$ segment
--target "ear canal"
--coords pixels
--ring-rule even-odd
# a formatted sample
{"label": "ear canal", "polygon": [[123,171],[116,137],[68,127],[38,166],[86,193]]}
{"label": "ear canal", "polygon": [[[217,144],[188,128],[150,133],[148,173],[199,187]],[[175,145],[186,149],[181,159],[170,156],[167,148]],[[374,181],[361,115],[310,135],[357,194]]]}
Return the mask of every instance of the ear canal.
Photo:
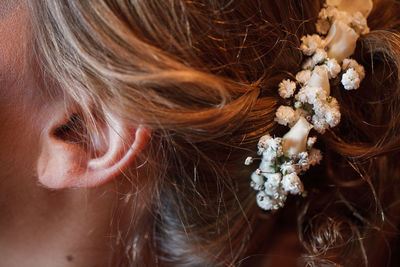
{"label": "ear canal", "polygon": [[39,181],[45,186],[51,188],[60,188],[91,187],[98,186],[115,178],[125,170],[126,170],[145,146],[149,140],[150,132],[148,128],[139,125],[135,127],[119,119],[113,119],[111,124],[105,124],[99,123],[99,127],[95,129],[90,129],[79,114],[73,114],[68,121],[57,127],[50,127],[51,130],[46,133],[42,138],[42,149],[37,166]]}

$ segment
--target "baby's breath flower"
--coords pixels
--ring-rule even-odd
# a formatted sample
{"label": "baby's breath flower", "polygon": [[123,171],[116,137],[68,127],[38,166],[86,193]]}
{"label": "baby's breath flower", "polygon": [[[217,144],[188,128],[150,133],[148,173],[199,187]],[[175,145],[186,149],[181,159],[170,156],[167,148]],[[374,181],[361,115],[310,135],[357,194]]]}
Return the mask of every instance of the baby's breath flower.
{"label": "baby's breath flower", "polygon": [[311,77],[312,73],[310,70],[303,70],[299,72],[296,75],[296,79],[299,83],[304,85],[307,84]]}
{"label": "baby's breath flower", "polygon": [[245,159],[245,163],[244,164],[248,166],[248,165],[252,164],[254,160],[253,157],[248,157]]}
{"label": "baby's breath flower", "polygon": [[352,68],[357,72],[359,76],[361,81],[365,78],[365,70],[363,66],[359,64],[356,60],[347,58],[343,60],[342,66],[344,71],[346,71],[351,68]]}
{"label": "baby's breath flower", "polygon": [[259,172],[255,171],[254,171],[251,176],[251,179],[254,184],[254,189],[258,190],[259,187],[264,185],[265,180],[263,176],[257,173]]}
{"label": "baby's breath flower", "polygon": [[293,161],[287,161],[283,163],[280,167],[281,173],[285,175],[296,171],[296,168],[294,164],[293,165]]}
{"label": "baby's breath flower", "polygon": [[328,71],[328,73],[329,79],[336,78],[341,71],[341,67],[340,66],[336,60],[337,59],[328,59],[324,66]]}
{"label": "baby's breath flower", "polygon": [[323,49],[317,48],[313,56],[312,57],[313,64],[315,65],[319,64],[323,62],[327,59],[328,56],[326,51]]}
{"label": "baby's breath flower", "polygon": [[286,106],[280,106],[276,112],[276,114],[275,121],[276,121],[280,124],[285,126],[289,125],[289,126],[294,124],[297,120],[298,118],[295,111],[292,107]]}
{"label": "baby's breath flower", "polygon": [[300,47],[300,49],[304,54],[305,55],[309,56],[313,55],[316,51],[317,49],[325,47],[324,46],[324,42],[322,38],[318,35],[316,34],[312,34],[314,35],[307,35],[302,37],[301,39],[302,43]]}
{"label": "baby's breath flower", "polygon": [[343,75],[341,81],[345,89],[348,90],[358,89],[360,85],[361,80],[359,75],[357,71],[355,69],[351,68],[349,68]]}
{"label": "baby's breath flower", "polygon": [[299,194],[303,192],[304,190],[303,184],[298,176],[295,172],[283,176],[282,181],[282,186],[284,190],[291,193],[292,194]]}
{"label": "baby's breath flower", "polygon": [[292,97],[296,89],[296,84],[295,82],[288,79],[287,80],[283,80],[279,85],[279,95],[283,98],[288,98]]}
{"label": "baby's breath flower", "polygon": [[258,206],[264,210],[271,210],[275,204],[275,203],[265,192],[261,191],[257,194],[257,196],[256,198]]}
{"label": "baby's breath flower", "polygon": [[316,149],[311,149],[311,152],[310,150],[308,161],[309,159],[309,164],[313,166],[319,164],[322,159],[322,155],[320,150]]}
{"label": "baby's breath flower", "polygon": [[313,147],[317,140],[317,137],[313,136],[311,137],[309,137],[307,141],[307,148],[310,149]]}

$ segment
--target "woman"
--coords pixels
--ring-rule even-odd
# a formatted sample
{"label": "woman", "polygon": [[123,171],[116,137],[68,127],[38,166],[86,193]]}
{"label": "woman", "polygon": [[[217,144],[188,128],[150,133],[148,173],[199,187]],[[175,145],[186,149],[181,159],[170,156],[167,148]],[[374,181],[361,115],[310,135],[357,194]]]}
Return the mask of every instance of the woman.
{"label": "woman", "polygon": [[[300,265],[323,266],[381,266],[399,263],[391,249],[396,249],[399,165],[399,79],[400,49],[398,5],[395,1],[377,0],[367,22],[372,31],[359,39],[354,56],[365,68],[366,77],[358,91],[344,94],[340,84],[331,85],[332,95],[339,101],[342,118],[340,125],[319,136],[318,146],[324,154],[324,160],[305,174],[303,180],[309,196],[305,198],[289,197],[284,208],[276,212],[265,212],[257,207],[254,192],[249,185],[250,169],[241,163],[256,147],[258,139],[264,134],[281,135],[286,130],[275,122],[275,111],[284,102],[277,92],[278,83],[300,69],[303,56],[299,48],[302,35],[315,32],[315,22],[323,2],[315,0],[291,1],[182,1],[89,1],[41,0],[26,2],[2,1],[1,36],[0,150],[2,186],[1,249],[2,266],[222,266],[236,264],[246,266],[283,266],[291,257],[299,258]],[[294,232],[296,225],[302,252],[282,246],[287,232]],[[270,262],[276,255],[275,247],[283,247],[277,262]]]}

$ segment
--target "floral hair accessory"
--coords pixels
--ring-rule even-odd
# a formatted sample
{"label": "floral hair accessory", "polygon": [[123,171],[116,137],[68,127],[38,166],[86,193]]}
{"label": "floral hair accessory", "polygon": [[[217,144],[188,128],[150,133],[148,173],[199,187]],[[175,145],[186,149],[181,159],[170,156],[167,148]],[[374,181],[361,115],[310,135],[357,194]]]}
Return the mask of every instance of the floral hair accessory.
{"label": "floral hair accessory", "polygon": [[[346,90],[358,89],[365,76],[365,68],[349,57],[354,53],[359,36],[368,33],[367,18],[372,9],[372,0],[327,0],[319,14],[316,29],[319,34],[302,36],[300,49],[306,58],[302,65],[302,70],[296,74],[296,81],[288,79],[281,82],[278,89],[279,95],[283,98],[292,100],[292,106],[280,106],[276,112],[275,122],[291,128],[283,137],[272,137],[268,134],[261,137],[258,143],[258,152],[261,162],[258,169],[251,174],[251,187],[257,191],[257,205],[265,210],[276,210],[284,206],[288,194],[299,195],[305,195],[304,186],[299,176],[312,166],[318,164],[322,159],[321,151],[312,147],[317,141],[317,137],[308,137],[312,128],[322,135],[327,129],[338,125],[341,118],[340,108],[337,100],[330,95],[330,79],[339,79]],[[254,157],[247,157],[244,165],[251,165],[254,161]]]}

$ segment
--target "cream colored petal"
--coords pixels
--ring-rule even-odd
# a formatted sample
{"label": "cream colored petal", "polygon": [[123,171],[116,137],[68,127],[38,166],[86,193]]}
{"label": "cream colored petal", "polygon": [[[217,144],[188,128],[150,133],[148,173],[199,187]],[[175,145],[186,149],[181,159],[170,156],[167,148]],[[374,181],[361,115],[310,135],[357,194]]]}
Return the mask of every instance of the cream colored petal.
{"label": "cream colored petal", "polygon": [[350,56],[354,53],[356,46],[357,39],[359,38],[358,34],[351,28],[347,25],[340,21],[335,21],[330,30],[326,38],[326,42],[328,49],[327,53],[328,53],[329,58],[334,58],[340,63],[346,58]]}
{"label": "cream colored petal", "polygon": [[327,0],[327,4],[330,6],[336,6],[340,11],[344,11],[349,13],[352,15],[357,12],[361,12],[367,18],[371,11],[372,10],[373,4],[372,0]]}
{"label": "cream colored petal", "polygon": [[306,150],[307,141],[308,135],[310,131],[313,127],[304,117],[300,117],[300,118],[295,125],[291,128],[289,132],[284,135],[282,141],[283,152],[288,155],[296,155],[300,153],[301,152],[305,152]]}
{"label": "cream colored petal", "polygon": [[312,75],[307,85],[313,87],[319,87],[326,91],[328,97],[330,94],[330,86],[328,72],[326,68],[322,67],[316,67],[313,71]]}

